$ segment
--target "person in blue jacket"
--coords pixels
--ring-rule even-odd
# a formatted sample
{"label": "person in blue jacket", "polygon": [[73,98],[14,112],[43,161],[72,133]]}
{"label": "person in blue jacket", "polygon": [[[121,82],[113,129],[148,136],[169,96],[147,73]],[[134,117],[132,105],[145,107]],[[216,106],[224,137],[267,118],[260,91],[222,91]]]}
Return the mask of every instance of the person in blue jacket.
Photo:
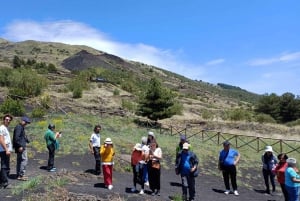
{"label": "person in blue jacket", "polygon": [[[198,165],[199,161],[196,155],[196,154],[191,151],[189,151],[190,146],[188,143],[184,143],[182,147],[182,151],[177,155],[175,169],[177,175],[181,174],[182,186],[182,200],[185,201],[193,201],[195,198],[195,179],[198,175]],[[187,193],[189,190],[189,199],[187,199]]]}

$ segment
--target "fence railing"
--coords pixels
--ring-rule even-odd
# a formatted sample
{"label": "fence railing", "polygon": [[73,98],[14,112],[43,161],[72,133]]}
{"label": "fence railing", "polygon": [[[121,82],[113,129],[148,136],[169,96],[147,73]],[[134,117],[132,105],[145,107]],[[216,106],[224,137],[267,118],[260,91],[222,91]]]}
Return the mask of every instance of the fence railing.
{"label": "fence railing", "polygon": [[225,140],[229,140],[234,147],[239,148],[244,148],[251,149],[256,152],[259,152],[265,149],[265,146],[269,145],[273,147],[273,150],[277,153],[284,153],[288,154],[294,152],[300,153],[300,140],[293,140],[285,138],[280,139],[276,138],[261,136],[244,135],[228,133],[224,133],[219,131],[214,130],[204,129],[198,126],[195,127],[188,124],[185,127],[179,126],[156,124],[144,122],[142,126],[144,126],[150,129],[159,129],[160,134],[165,134],[173,136],[178,135],[186,135],[187,138],[191,140],[194,138],[200,137],[202,142],[210,142],[214,143],[218,145],[222,144]]}

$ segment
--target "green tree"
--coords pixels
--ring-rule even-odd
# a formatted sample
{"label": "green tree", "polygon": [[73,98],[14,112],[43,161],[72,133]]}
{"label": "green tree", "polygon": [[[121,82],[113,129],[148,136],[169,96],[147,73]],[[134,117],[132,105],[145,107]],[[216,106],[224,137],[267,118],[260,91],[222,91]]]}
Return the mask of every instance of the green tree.
{"label": "green tree", "polygon": [[157,121],[159,119],[169,118],[170,117],[176,114],[180,114],[182,110],[182,105],[175,101],[176,95],[169,90],[169,89],[161,87],[161,82],[155,78],[152,78],[149,83],[146,89],[144,94],[142,94],[140,98],[138,111],[137,114],[148,117],[149,119]]}
{"label": "green tree", "polygon": [[299,110],[299,106],[296,101],[295,98],[295,96],[291,93],[286,93],[282,95],[280,99],[280,119],[282,123],[293,121],[297,119],[298,112]]}
{"label": "green tree", "polygon": [[258,113],[262,113],[270,115],[273,118],[277,121],[280,121],[280,96],[279,98],[276,94],[272,93],[270,96],[266,95],[261,97],[256,105],[255,111]]}

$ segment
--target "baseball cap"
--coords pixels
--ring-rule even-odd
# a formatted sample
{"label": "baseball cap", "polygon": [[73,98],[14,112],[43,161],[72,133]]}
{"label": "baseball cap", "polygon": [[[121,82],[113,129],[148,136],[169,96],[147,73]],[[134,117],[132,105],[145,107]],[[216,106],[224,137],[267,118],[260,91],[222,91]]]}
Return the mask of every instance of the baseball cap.
{"label": "baseball cap", "polygon": [[29,124],[31,123],[30,119],[26,116],[24,116],[20,119],[23,121],[27,123],[28,124]]}

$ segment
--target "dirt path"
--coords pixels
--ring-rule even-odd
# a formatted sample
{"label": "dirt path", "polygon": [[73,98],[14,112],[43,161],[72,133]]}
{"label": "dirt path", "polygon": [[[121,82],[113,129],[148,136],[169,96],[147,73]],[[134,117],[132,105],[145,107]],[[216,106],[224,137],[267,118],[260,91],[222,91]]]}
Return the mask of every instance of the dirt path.
{"label": "dirt path", "polygon": [[[39,175],[50,175],[59,177],[62,176],[68,177],[70,183],[64,187],[72,198],[71,200],[84,200],[88,201],[97,200],[111,200],[111,197],[119,197],[129,201],[155,200],[160,201],[170,201],[172,197],[181,195],[181,190],[180,177],[176,175],[173,170],[162,169],[161,178],[161,196],[151,196],[148,186],[145,188],[146,192],[144,195],[134,194],[130,192],[132,185],[132,173],[128,172],[123,173],[114,171],[113,182],[114,187],[112,191],[107,190],[104,186],[103,179],[97,177],[91,173],[95,161],[91,155],[59,157],[55,160],[57,169],[58,169],[57,173],[50,173],[44,170],[44,164],[40,163],[48,157],[42,153],[29,161],[28,172],[28,177],[33,177]],[[196,178],[196,201],[225,201],[229,200],[242,201],[279,201],[284,200],[279,190],[279,185],[278,187],[276,195],[265,195],[262,193],[263,187],[263,182],[253,181],[252,188],[239,187],[240,196],[228,195],[223,194],[224,185],[221,176],[214,176],[202,174]],[[11,189],[0,189],[0,200],[7,201],[23,201],[23,196],[11,196]],[[22,182],[11,178],[12,189],[17,183]],[[13,178],[15,164],[12,164],[12,178]],[[64,200],[63,198],[59,198],[56,200]],[[256,174],[260,174],[259,170]]]}

